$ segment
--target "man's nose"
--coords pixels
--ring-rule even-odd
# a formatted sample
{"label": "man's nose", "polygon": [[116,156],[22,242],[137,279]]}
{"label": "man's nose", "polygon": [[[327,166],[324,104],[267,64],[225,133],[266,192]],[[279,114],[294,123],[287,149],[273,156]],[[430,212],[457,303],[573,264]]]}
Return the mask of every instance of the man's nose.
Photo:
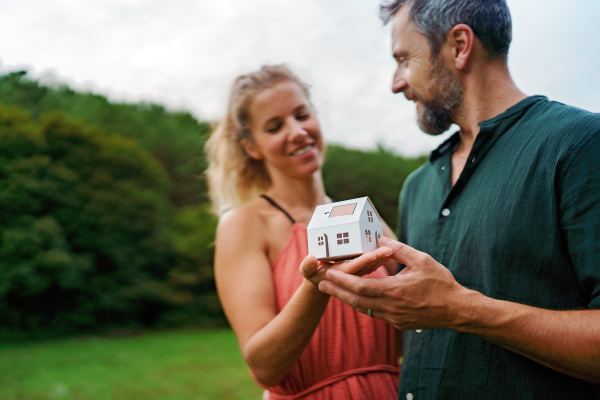
{"label": "man's nose", "polygon": [[396,94],[402,92],[406,89],[407,85],[406,81],[399,70],[398,70],[394,73],[393,77],[392,86],[392,92]]}

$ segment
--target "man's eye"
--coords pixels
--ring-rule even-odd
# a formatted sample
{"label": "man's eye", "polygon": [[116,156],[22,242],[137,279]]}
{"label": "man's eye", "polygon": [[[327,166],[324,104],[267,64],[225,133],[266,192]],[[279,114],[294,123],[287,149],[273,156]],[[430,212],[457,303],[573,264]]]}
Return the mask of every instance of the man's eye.
{"label": "man's eye", "polygon": [[309,118],[310,114],[308,113],[303,113],[296,116],[298,117],[295,117],[299,120],[305,120]]}

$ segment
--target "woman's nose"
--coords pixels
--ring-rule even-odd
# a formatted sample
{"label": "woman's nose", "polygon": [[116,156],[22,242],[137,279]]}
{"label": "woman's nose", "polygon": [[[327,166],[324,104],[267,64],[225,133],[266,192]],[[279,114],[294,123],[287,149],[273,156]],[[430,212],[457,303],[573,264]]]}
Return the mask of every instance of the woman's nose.
{"label": "woman's nose", "polygon": [[302,137],[307,135],[308,133],[301,122],[295,120],[290,123],[290,136],[294,139]]}

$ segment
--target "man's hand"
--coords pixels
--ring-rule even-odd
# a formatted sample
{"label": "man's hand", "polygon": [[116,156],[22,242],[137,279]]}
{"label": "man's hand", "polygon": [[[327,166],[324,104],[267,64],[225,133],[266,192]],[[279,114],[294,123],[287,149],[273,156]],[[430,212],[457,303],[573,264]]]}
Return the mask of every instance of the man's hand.
{"label": "man's hand", "polygon": [[372,252],[366,253],[354,259],[346,261],[334,263],[326,262],[318,262],[314,255],[308,255],[303,261],[300,267],[300,271],[302,275],[316,286],[325,278],[325,275],[328,270],[337,270],[347,274],[359,276],[370,274],[386,263],[392,255],[392,250],[387,247],[380,247]]}
{"label": "man's hand", "polygon": [[[508,301],[494,299],[459,285],[450,271],[427,254],[383,236],[378,243],[394,251],[390,258],[407,266],[397,275],[381,278],[358,277],[340,269],[329,268],[318,272],[324,275],[318,286],[321,291],[337,298],[364,313],[371,308],[371,315],[382,320],[400,330],[431,329],[450,329],[477,335],[489,341],[555,370],[589,382],[600,383],[600,370],[598,362],[600,358],[600,310],[548,310]],[[352,270],[360,270],[360,266],[354,263]]]}
{"label": "man's hand", "polygon": [[[397,241],[382,236],[378,244],[392,250],[391,258],[407,267],[395,276],[380,278],[359,277],[349,271],[329,268],[318,272],[324,275],[320,280],[319,289],[343,301],[361,312],[371,309],[374,317],[381,319],[399,329],[422,329],[441,328],[454,329],[465,321],[469,314],[469,290],[458,284],[449,270],[426,254]],[[358,265],[353,265],[353,269],[361,270]],[[352,261],[359,262],[360,258]]]}

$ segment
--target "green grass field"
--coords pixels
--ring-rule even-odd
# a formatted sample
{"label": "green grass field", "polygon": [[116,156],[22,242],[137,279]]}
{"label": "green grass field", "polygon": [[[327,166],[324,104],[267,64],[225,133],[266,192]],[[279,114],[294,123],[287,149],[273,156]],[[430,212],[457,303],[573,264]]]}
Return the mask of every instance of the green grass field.
{"label": "green grass field", "polygon": [[6,400],[178,400],[261,400],[262,389],[251,379],[241,356],[234,334],[229,330],[186,330],[182,331],[156,333],[124,338],[103,338],[77,339],[0,347],[0,400]]}

